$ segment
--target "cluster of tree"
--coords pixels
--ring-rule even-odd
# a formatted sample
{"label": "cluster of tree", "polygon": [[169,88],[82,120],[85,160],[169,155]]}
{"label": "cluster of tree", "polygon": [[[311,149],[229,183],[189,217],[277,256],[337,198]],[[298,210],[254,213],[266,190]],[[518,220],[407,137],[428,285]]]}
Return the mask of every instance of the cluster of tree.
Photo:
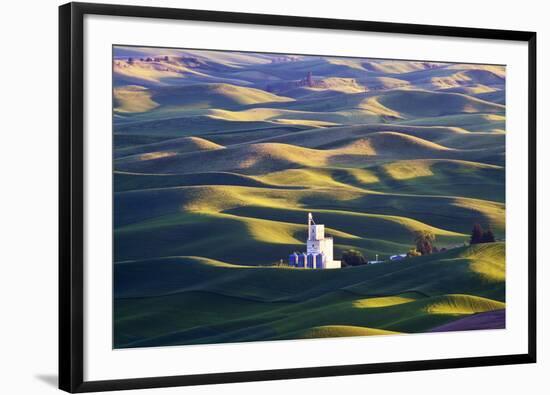
{"label": "cluster of tree", "polygon": [[287,56],[283,57],[279,57],[272,59],[271,58],[271,63],[278,63],[291,62],[298,61],[299,59],[295,57]]}
{"label": "cluster of tree", "polygon": [[434,233],[428,230],[419,230],[414,232],[414,240],[416,248],[415,248],[417,252],[421,255],[428,255],[438,251],[434,244],[436,237]]}
{"label": "cluster of tree", "polygon": [[360,251],[354,249],[351,249],[344,251],[341,258],[343,266],[358,266],[362,265],[367,264],[367,260]]}
{"label": "cluster of tree", "polygon": [[[149,57],[145,58],[140,58],[139,60],[143,62],[153,62],[153,61],[157,62],[161,61],[161,59],[167,62],[169,61],[169,57],[167,56],[162,57],[164,58],[157,57],[153,58]],[[134,61],[135,60],[131,57],[130,57],[127,59],[127,63],[132,64]]]}
{"label": "cluster of tree", "polygon": [[495,237],[490,227],[488,227],[485,231],[480,224],[476,223],[472,229],[470,241],[470,245],[476,244],[485,243],[495,242]]}
{"label": "cluster of tree", "polygon": [[444,248],[439,249],[435,244],[436,236],[432,231],[426,230],[420,230],[414,232],[414,240],[415,246],[407,252],[407,257],[413,257],[432,254],[433,253],[444,252],[448,249]]}

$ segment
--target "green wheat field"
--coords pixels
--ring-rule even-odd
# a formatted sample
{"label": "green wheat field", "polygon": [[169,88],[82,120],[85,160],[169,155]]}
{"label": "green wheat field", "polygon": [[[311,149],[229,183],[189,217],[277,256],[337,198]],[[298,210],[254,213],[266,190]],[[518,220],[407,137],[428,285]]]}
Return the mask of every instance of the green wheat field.
{"label": "green wheat field", "polygon": [[[505,328],[505,66],[373,59],[116,46],[113,50],[114,220],[114,348],[120,348],[413,333]],[[341,259],[345,251],[354,250],[366,260],[381,262],[326,270],[288,267],[289,254],[304,250],[309,211],[334,239],[334,259]],[[391,260],[391,256],[412,251],[419,230],[434,236],[434,253]],[[475,223],[492,230],[496,241],[470,244],[470,234]]]}

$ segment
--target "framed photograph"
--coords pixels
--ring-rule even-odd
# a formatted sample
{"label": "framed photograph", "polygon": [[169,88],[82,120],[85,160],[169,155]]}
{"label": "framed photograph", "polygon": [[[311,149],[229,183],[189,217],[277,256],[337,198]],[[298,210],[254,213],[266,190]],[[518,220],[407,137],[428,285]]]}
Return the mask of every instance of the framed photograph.
{"label": "framed photograph", "polygon": [[60,275],[59,388],[71,392],[161,387],[525,363],[536,361],[536,215],[535,210],[536,34],[528,32],[81,3],[60,6],[59,58],[60,104]]}

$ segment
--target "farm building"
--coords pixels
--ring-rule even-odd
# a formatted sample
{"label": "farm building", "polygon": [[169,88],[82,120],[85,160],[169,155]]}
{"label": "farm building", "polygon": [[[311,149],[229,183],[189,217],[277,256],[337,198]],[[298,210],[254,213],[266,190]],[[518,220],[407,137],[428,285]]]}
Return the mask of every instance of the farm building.
{"label": "farm building", "polygon": [[325,232],[324,225],[315,224],[312,214],[308,212],[308,238],[306,242],[306,252],[298,253],[294,253],[289,256],[289,265],[295,267],[318,269],[326,269],[341,268],[341,262],[333,259],[333,237],[325,237]]}
{"label": "farm building", "polygon": [[404,259],[408,256],[405,254],[396,254],[398,255],[394,255],[390,256],[390,261],[395,261]]}

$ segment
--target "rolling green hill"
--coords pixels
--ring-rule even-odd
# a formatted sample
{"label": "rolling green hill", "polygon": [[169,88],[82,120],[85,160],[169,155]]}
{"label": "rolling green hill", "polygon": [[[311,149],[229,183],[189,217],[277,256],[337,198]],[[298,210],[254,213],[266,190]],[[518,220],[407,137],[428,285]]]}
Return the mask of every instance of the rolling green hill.
{"label": "rolling green hill", "polygon": [[152,160],[155,153],[159,154],[166,153],[182,153],[200,151],[212,150],[224,148],[223,146],[212,142],[203,138],[197,137],[181,137],[183,138],[170,139],[155,143],[119,149],[114,154],[115,158],[132,156],[141,154],[137,159],[143,159],[143,155],[148,155]]}
{"label": "rolling green hill", "polygon": [[[505,67],[491,65],[156,48],[115,47],[113,62],[113,168],[114,348],[120,348],[253,341],[388,335],[470,329],[502,329],[505,306],[506,114]],[[370,261],[378,259],[381,263],[331,270],[308,270],[287,267],[288,254],[305,251],[306,219],[310,212],[334,239],[335,260],[350,248],[360,252]],[[413,249],[417,231],[431,232],[439,253],[392,261],[390,257]],[[475,223],[491,229],[497,241],[467,246]]]}
{"label": "rolling green hill", "polygon": [[504,113],[504,106],[485,101],[462,94],[454,93],[434,92],[405,90],[403,91],[393,91],[379,97],[378,101],[383,105],[409,117],[434,117],[454,114],[469,113]]}
{"label": "rolling green hill", "polygon": [[152,99],[160,104],[174,106],[184,106],[188,108],[233,108],[245,105],[275,102],[286,102],[293,101],[293,99],[285,97],[278,96],[255,88],[241,87],[229,84],[223,84],[215,83],[211,84],[194,85],[179,87],[168,87],[158,88],[152,95]]}
{"label": "rolling green hill", "polygon": [[[484,200],[426,195],[374,193],[346,184],[339,184],[331,178],[327,178],[327,187],[285,189],[273,179],[251,178],[238,178],[231,174],[211,174],[228,185],[204,185],[208,179],[191,176],[173,176],[194,186],[161,187],[117,193],[115,197],[115,207],[124,207],[124,210],[116,210],[115,220],[117,244],[115,258],[121,260],[168,255],[200,255],[242,264],[270,264],[284,258],[292,251],[299,250],[305,235],[304,218],[308,211],[315,211],[318,218],[329,225],[331,235],[338,235],[335,248],[339,252],[353,245],[371,257],[376,253],[387,255],[408,250],[414,230],[432,229],[442,246],[456,245],[466,240],[472,221],[479,220],[492,226],[497,235],[503,235],[504,229],[503,204]],[[254,258],[256,252],[263,252],[262,258]],[[195,235],[193,244],[188,241],[191,235]]]}
{"label": "rolling green hill", "polygon": [[[475,314],[504,308],[504,284],[502,276],[487,276],[487,272],[504,271],[504,249],[502,243],[488,246],[462,248],[428,257],[413,258],[404,261],[330,271],[322,271],[269,267],[242,267],[197,257],[178,257],[139,261],[128,261],[115,264],[116,315],[118,323],[114,341],[120,347],[146,346],[160,344],[200,343],[319,337],[379,335],[425,331],[456,319]],[[492,291],[487,291],[487,281],[494,285]]]}

